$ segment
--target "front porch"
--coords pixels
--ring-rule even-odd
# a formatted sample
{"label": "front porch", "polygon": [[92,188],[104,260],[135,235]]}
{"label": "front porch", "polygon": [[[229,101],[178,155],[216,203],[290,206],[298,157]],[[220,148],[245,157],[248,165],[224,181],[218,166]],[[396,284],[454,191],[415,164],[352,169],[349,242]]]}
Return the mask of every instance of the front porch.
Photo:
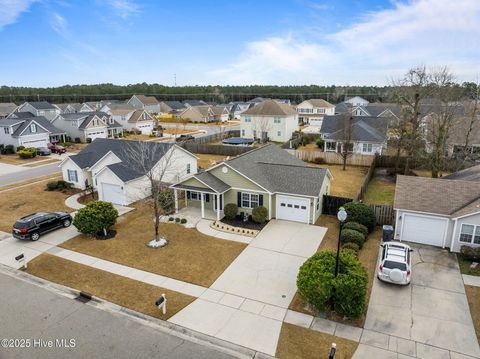
{"label": "front porch", "polygon": [[[173,188],[174,192],[175,208],[175,213],[179,214],[180,210],[185,215],[190,215],[194,217],[205,219],[219,220],[224,217],[223,210],[224,204],[225,202],[224,193],[218,193],[211,189],[189,186],[175,185]],[[179,200],[181,196],[184,200],[185,208],[179,209]]]}

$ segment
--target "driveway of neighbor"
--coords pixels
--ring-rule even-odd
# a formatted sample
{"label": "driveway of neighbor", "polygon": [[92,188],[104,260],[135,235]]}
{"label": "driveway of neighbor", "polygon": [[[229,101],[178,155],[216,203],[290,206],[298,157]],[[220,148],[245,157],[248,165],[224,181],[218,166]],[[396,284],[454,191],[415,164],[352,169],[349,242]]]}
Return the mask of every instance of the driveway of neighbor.
{"label": "driveway of neighbor", "polygon": [[[372,359],[394,357],[392,351],[416,358],[467,358],[461,354],[480,358],[480,352],[465,292],[462,278],[455,255],[444,249],[421,245],[411,244],[414,251],[412,257],[412,284],[404,287],[387,284],[375,279],[366,318],[364,335],[369,334],[362,338],[357,354],[359,359],[367,356]],[[381,350],[390,350],[391,357]]]}
{"label": "driveway of neighbor", "polygon": [[230,265],[205,293],[192,303],[174,316],[169,321],[212,336],[263,352],[270,355],[275,355],[275,353],[282,324],[290,315],[287,309],[296,291],[296,279],[299,268],[307,258],[316,252],[326,232],[327,228],[293,222],[272,220],[235,260]]}

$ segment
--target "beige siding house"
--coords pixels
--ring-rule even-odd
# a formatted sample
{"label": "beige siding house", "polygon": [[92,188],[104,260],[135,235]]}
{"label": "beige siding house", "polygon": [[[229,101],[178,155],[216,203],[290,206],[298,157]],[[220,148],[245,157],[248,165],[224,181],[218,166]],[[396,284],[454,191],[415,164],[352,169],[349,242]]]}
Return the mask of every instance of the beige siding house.
{"label": "beige siding house", "polygon": [[203,123],[211,122],[215,120],[215,115],[213,109],[212,111],[212,106],[208,105],[200,105],[198,106],[192,106],[187,108],[179,114],[178,118],[179,117],[183,119],[187,119],[193,122],[205,122]]}

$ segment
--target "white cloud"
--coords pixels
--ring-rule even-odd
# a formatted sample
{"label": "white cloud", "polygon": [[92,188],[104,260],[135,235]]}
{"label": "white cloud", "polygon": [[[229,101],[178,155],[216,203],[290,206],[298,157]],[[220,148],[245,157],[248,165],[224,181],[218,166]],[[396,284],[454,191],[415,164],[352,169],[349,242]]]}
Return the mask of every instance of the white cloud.
{"label": "white cloud", "polygon": [[417,64],[424,63],[430,66],[447,65],[455,72],[461,80],[475,77],[480,70],[480,40],[477,36],[480,32],[480,0],[414,0],[407,2],[396,2],[393,9],[368,13],[358,22],[345,29],[326,35],[320,39],[306,38],[299,33],[292,33],[285,37],[273,37],[248,43],[238,60],[218,70],[213,70],[210,74],[218,83],[301,84],[317,83],[324,84],[386,84],[390,78],[398,76]]}
{"label": "white cloud", "polygon": [[65,18],[61,15],[57,13],[53,13],[51,19],[50,24],[53,30],[62,36],[66,36],[67,34],[67,22]]}
{"label": "white cloud", "polygon": [[122,19],[126,19],[133,15],[137,15],[140,11],[140,7],[138,4],[131,0],[109,0],[108,2],[112,7],[116,15],[122,18]]}
{"label": "white cloud", "polygon": [[0,30],[7,25],[15,23],[20,15],[24,12],[28,10],[29,8],[36,0],[0,0]]}

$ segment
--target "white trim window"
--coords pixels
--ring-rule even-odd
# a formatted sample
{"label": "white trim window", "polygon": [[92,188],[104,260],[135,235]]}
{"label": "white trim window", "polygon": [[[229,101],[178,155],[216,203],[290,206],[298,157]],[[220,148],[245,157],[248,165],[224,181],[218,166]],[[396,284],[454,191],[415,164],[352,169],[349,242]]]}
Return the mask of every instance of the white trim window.
{"label": "white trim window", "polygon": [[370,143],[363,143],[362,146],[362,152],[367,153],[372,153],[373,151],[373,145]]}
{"label": "white trim window", "polygon": [[9,134],[9,127],[4,127],[4,132],[5,134]]}
{"label": "white trim window", "polygon": [[245,122],[248,123],[252,122],[252,121],[251,117],[245,117]]}
{"label": "white trim window", "polygon": [[281,131],[277,131],[277,136],[280,137],[281,137]]}
{"label": "white trim window", "polygon": [[259,206],[259,194],[247,193],[242,192],[242,208],[254,208]]}
{"label": "white trim window", "polygon": [[274,124],[280,124],[281,122],[281,118],[279,117],[274,117],[274,122],[273,120]]}
{"label": "white trim window", "polygon": [[190,191],[190,198],[191,200],[195,200],[200,201],[201,199],[201,192]]}
{"label": "white trim window", "polygon": [[462,224],[460,233],[459,237],[459,241],[463,243],[478,244],[480,244],[480,225],[478,225]]}
{"label": "white trim window", "polygon": [[67,172],[68,183],[69,182],[78,182],[78,175],[76,170],[72,170],[68,169]]}
{"label": "white trim window", "polygon": [[328,141],[327,143],[326,141],[326,151],[330,151],[335,152],[337,147],[337,143],[335,142]]}
{"label": "white trim window", "polygon": [[36,124],[31,124],[30,127],[30,131],[31,133],[35,133],[37,132],[37,128]]}
{"label": "white trim window", "polygon": [[189,162],[186,166],[186,173],[189,174],[191,173],[191,165]]}

